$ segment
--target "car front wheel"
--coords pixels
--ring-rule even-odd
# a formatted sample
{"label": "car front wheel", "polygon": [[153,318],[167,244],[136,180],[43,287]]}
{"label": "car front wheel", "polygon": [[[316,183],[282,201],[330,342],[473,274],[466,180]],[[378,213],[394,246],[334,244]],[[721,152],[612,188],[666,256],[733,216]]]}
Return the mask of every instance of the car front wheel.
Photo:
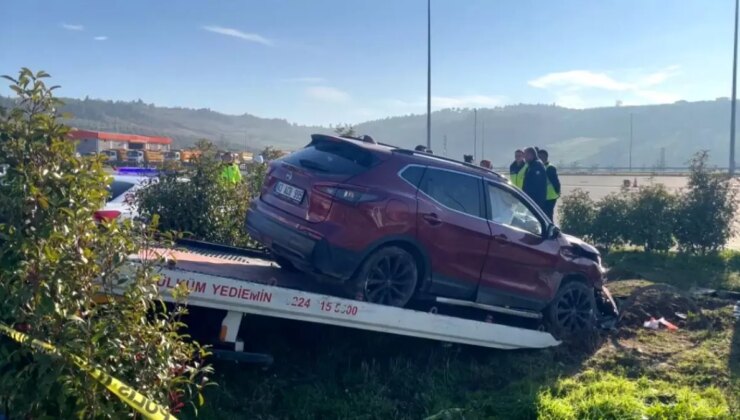
{"label": "car front wheel", "polygon": [[596,305],[593,289],[580,282],[574,281],[565,284],[558,291],[555,297],[546,310],[545,315],[549,330],[557,339],[566,340],[576,338],[590,332],[594,329],[596,317]]}
{"label": "car front wheel", "polygon": [[403,248],[390,246],[374,252],[363,264],[356,277],[350,282],[348,290],[351,296],[373,303],[399,307],[404,307],[415,293],[418,277],[418,270],[415,258]]}

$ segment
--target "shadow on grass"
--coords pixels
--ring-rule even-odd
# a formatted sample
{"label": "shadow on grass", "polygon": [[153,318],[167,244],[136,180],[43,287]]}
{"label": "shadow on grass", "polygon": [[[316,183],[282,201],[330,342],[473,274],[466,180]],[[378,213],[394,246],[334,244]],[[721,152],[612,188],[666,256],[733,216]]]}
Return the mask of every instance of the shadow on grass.
{"label": "shadow on grass", "polygon": [[518,419],[537,418],[537,395],[543,387],[551,386],[558,378],[576,373],[589,353],[563,347],[543,350],[505,351],[458,345],[446,345],[433,341],[307,323],[250,316],[246,319],[241,334],[247,342],[247,351],[271,353],[275,359],[274,366],[266,369],[223,362],[216,365],[218,388],[211,388],[207,395],[207,404],[199,418],[212,419],[265,418],[324,419],[360,418],[365,419],[419,419],[443,413],[435,418],[456,419],[495,418]]}
{"label": "shadow on grass", "polygon": [[[732,341],[728,363],[728,368],[730,376],[730,392],[733,392],[735,396],[740,395],[740,320],[736,320],[734,326]],[[740,399],[734,401],[735,406],[733,408],[735,417],[740,419]]]}

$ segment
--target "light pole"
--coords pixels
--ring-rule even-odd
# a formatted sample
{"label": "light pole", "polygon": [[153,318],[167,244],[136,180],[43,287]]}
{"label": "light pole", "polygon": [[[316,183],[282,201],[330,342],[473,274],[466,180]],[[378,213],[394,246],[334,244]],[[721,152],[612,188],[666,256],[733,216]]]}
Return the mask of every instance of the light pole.
{"label": "light pole", "polygon": [[427,21],[428,38],[427,75],[427,131],[427,148],[431,150],[431,0],[428,0],[427,4],[428,8]]}
{"label": "light pole", "polygon": [[485,122],[483,119],[482,123],[481,140],[481,160],[485,159]]}
{"label": "light pole", "polygon": [[630,112],[630,132],[629,153],[629,167],[630,173],[632,170],[632,160],[633,140],[633,114],[634,113]]}
{"label": "light pole", "polygon": [[477,147],[477,109],[474,109],[474,142],[473,159],[474,163],[476,161]]}
{"label": "light pole", "polygon": [[734,38],[733,61],[732,88],[731,118],[730,139],[729,175],[732,177],[735,173],[735,133],[736,111],[736,93],[737,71],[737,58],[738,36],[738,12],[739,0],[735,0]]}

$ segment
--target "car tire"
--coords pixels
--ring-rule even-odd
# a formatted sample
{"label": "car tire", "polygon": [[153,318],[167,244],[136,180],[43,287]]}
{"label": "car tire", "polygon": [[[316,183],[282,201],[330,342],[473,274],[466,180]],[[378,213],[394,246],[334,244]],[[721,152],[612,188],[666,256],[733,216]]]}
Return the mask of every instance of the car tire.
{"label": "car tire", "polygon": [[586,336],[594,330],[596,323],[596,303],[593,289],[582,282],[576,281],[570,281],[561,286],[550,304],[545,311],[545,318],[548,329],[557,339],[570,341]]}
{"label": "car tire", "polygon": [[415,293],[418,280],[418,269],[416,259],[408,252],[401,247],[390,246],[378,250],[371,254],[364,262],[354,278],[347,283],[347,291],[350,297],[359,299],[369,302],[391,306],[402,307],[406,305]]}
{"label": "car tire", "polygon": [[286,271],[289,272],[295,272],[299,271],[289,260],[283,257],[279,256],[273,256],[274,261],[279,265],[281,269]]}

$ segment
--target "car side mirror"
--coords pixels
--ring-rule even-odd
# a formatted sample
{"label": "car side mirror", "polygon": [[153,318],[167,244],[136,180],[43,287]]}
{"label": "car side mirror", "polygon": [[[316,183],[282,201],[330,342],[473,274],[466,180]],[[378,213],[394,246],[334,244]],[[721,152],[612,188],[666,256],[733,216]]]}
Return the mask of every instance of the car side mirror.
{"label": "car side mirror", "polygon": [[548,239],[553,239],[557,238],[560,234],[561,233],[560,228],[553,224],[551,224],[547,226],[546,237]]}

